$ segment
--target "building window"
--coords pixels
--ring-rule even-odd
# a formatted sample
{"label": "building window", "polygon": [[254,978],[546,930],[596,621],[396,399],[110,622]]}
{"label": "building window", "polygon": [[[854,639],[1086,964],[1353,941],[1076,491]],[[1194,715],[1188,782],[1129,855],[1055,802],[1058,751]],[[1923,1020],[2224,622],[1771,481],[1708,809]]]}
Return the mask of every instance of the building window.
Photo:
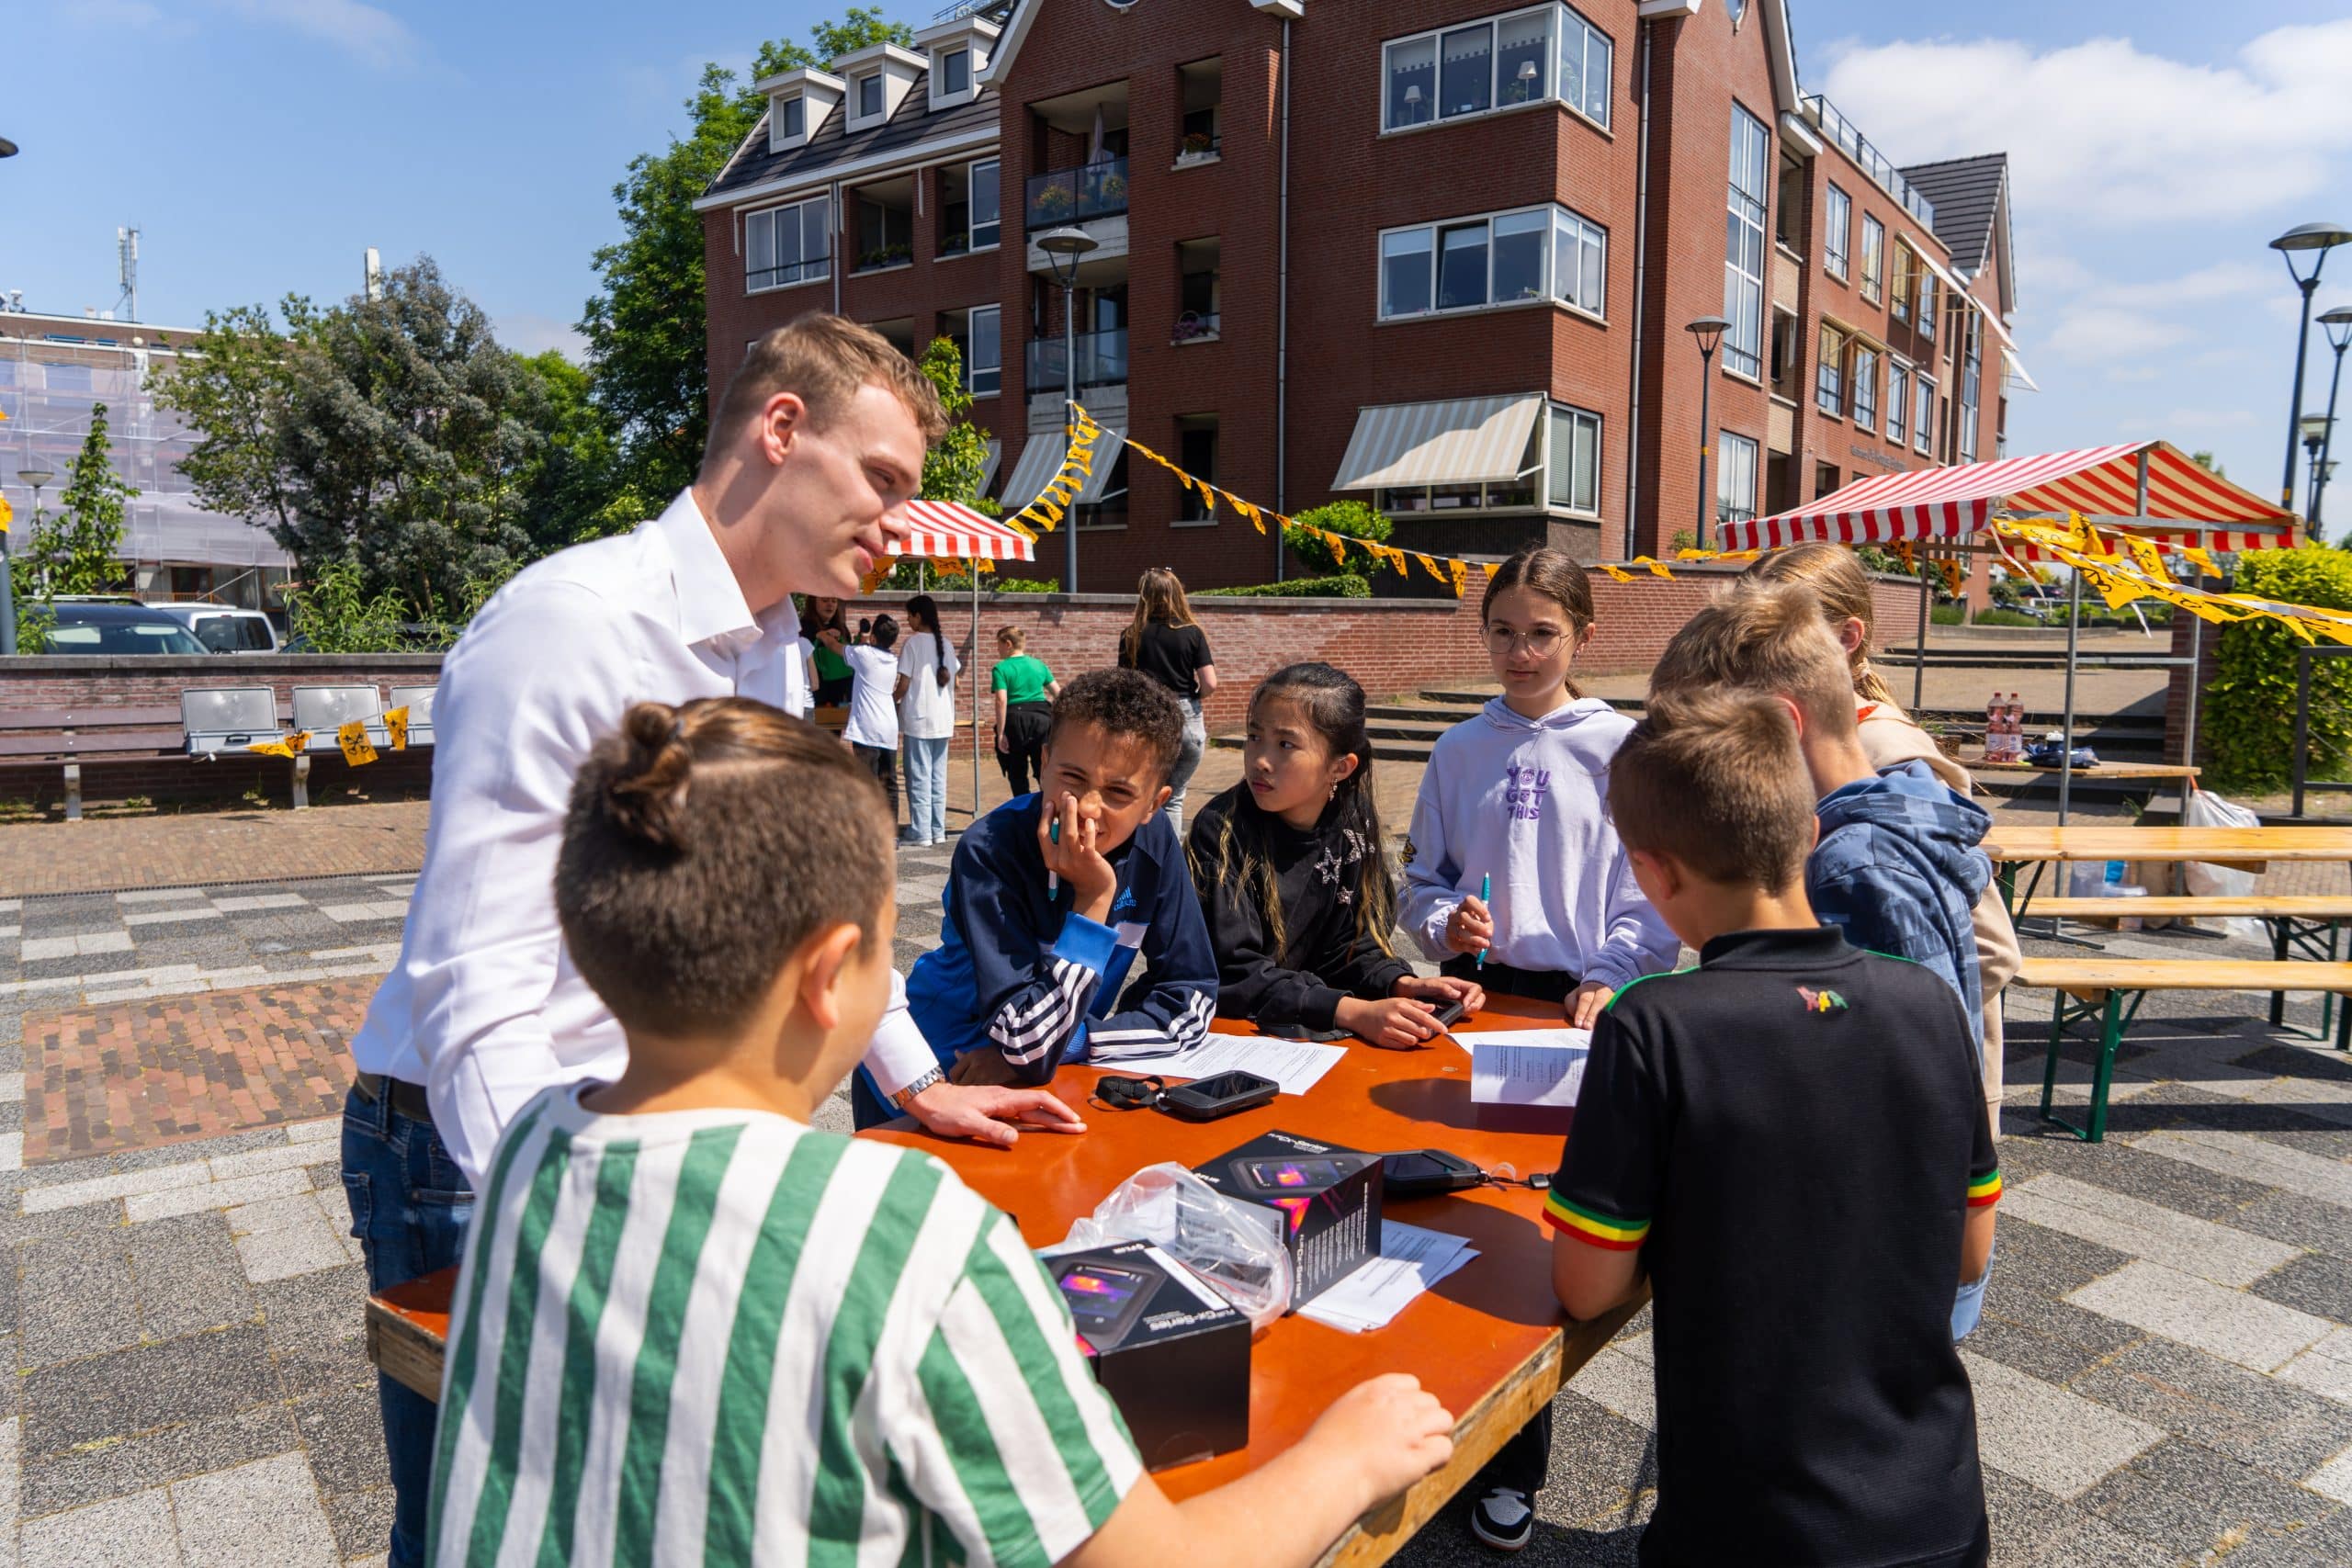
{"label": "building window", "polygon": [[1555,405],[1549,407],[1548,501],[1552,507],[1583,514],[1598,514],[1600,421],[1598,414]]}
{"label": "building window", "polygon": [[1876,350],[1858,344],[1853,350],[1852,391],[1852,418],[1857,430],[1876,430],[1878,423],[1878,378],[1879,356]]}
{"label": "building window", "polygon": [[1838,470],[1834,464],[1818,463],[1815,467],[1815,494],[1816,499],[1832,493],[1839,487]]}
{"label": "building window", "polygon": [[[1218,419],[1215,414],[1180,417],[1178,423],[1179,466],[1187,473],[1212,485],[1218,482]],[[1181,487],[1178,523],[1203,523],[1216,520],[1209,505],[1193,486]]]}
{"label": "building window", "polygon": [[1448,30],[1393,40],[1385,45],[1384,130],[1396,130],[1543,101],[1558,101],[1606,127],[1609,114],[1611,43],[1572,8],[1547,4]]}
{"label": "building window", "polygon": [[1805,197],[1804,164],[1784,154],[1780,160],[1775,214],[1775,238],[1778,244],[1794,254],[1801,254],[1803,249],[1803,224]]}
{"label": "building window", "polygon": [[1821,330],[1820,345],[1816,369],[1816,405],[1820,412],[1834,417],[1841,414],[1844,407],[1844,385],[1843,375],[1846,337],[1839,330],[1825,323]]}
{"label": "building window", "polygon": [[1182,115],[1179,130],[1179,162],[1198,161],[1216,157],[1220,150],[1220,119],[1222,57],[1181,67],[1179,71]]}
{"label": "building window", "polygon": [[1751,438],[1724,432],[1720,435],[1720,458],[1717,486],[1718,525],[1753,521],[1755,515],[1759,444]]}
{"label": "building window", "polygon": [[1883,226],[1876,218],[1864,214],[1861,227],[1861,269],[1860,292],[1865,300],[1877,304],[1883,298],[1885,233]]}
{"label": "building window", "polygon": [[1178,243],[1179,288],[1179,311],[1171,336],[1178,343],[1216,339],[1221,332],[1220,298],[1221,240],[1214,237]]}
{"label": "building window", "polygon": [[1962,360],[1959,391],[1959,423],[1956,450],[1960,462],[1975,462],[1978,449],[1978,416],[1980,402],[1983,317],[1978,310],[1972,308],[1967,313],[1962,340]]}
{"label": "building window", "polygon": [[1539,208],[1386,232],[1381,238],[1381,314],[1384,319],[1547,299],[1600,315],[1605,298],[1606,233],[1595,224],[1563,208]]}
{"label": "building window", "polygon": [[956,96],[968,92],[970,85],[970,54],[967,49],[956,49],[949,51],[940,58],[941,96]]}
{"label": "building window", "polygon": [[781,118],[782,135],[788,140],[800,140],[806,134],[806,105],[804,96],[795,96],[780,101],[778,107]]}
{"label": "building window", "polygon": [[1908,405],[1911,373],[1909,367],[1900,363],[1889,361],[1886,434],[1899,447],[1907,437],[1909,417]]}
{"label": "building window", "polygon": [[990,158],[962,165],[944,165],[941,170],[941,256],[953,256],[998,245],[1001,236],[999,197],[1000,161]]}
{"label": "building window", "polygon": [[1919,271],[1917,329],[1925,337],[1932,339],[1937,332],[1938,302],[1938,287],[1936,275],[1923,265]]}
{"label": "building window", "polygon": [[1936,382],[1922,373],[1918,378],[1914,414],[1914,445],[1918,451],[1925,454],[1932,454],[1932,420],[1937,390]]}
{"label": "building window", "polygon": [[1843,280],[1849,276],[1849,247],[1851,209],[1850,197],[1834,183],[1826,184],[1826,195],[1823,238],[1825,269],[1830,276]]}
{"label": "building window", "polygon": [[827,197],[818,197],[801,202],[747,214],[744,220],[747,293],[828,278],[831,256]]}
{"label": "building window", "polygon": [[856,88],[858,95],[858,115],[861,119],[869,119],[883,115],[885,99],[883,75],[877,71],[859,78]]}
{"label": "building window", "polygon": [[1761,121],[1735,104],[1732,122],[1724,288],[1724,317],[1731,324],[1723,340],[1724,368],[1751,378],[1761,378],[1767,174],[1770,157],[1770,136]]}
{"label": "building window", "polygon": [[1001,388],[1001,307],[992,305],[970,309],[966,317],[966,339],[961,344],[965,364],[967,391],[975,398],[996,395]]}
{"label": "building window", "polygon": [[856,244],[854,271],[870,271],[911,264],[913,253],[913,176],[903,176],[854,190]]}
{"label": "building window", "polygon": [[1889,308],[1894,320],[1907,321],[1910,316],[1917,277],[1921,272],[1913,253],[1907,245],[1898,241],[1894,247],[1894,288]]}
{"label": "building window", "polygon": [[1777,396],[1793,400],[1794,394],[1793,378],[1797,369],[1797,338],[1800,331],[1798,318],[1792,313],[1775,310],[1772,318],[1772,333],[1770,342],[1770,382],[1772,390]]}

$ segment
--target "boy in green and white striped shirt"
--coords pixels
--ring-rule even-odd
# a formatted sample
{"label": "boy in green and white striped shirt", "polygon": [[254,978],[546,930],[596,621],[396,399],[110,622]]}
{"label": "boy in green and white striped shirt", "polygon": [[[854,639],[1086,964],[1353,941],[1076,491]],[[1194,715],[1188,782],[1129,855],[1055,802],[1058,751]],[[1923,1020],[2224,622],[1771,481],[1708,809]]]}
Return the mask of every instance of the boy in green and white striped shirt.
{"label": "boy in green and white striped shirt", "polygon": [[1230,1487],[1174,1506],[1144,1473],[1123,1424],[1080,1355],[1067,1307],[1012,1224],[927,1155],[811,1130],[807,1119],[856,1061],[888,1000],[893,831],[876,785],[829,736],[755,702],[729,698],[635,707],[582,772],[565,829],[556,897],[571,958],[628,1031],[631,1060],[620,1082],[548,1089],[506,1129],[475,1218],[450,1328],[430,1527],[433,1562],[455,1564],[1082,1563],[1310,1562],[1357,1515],[1446,1461],[1452,1418],[1408,1376],[1378,1378],[1342,1396],[1295,1448]]}

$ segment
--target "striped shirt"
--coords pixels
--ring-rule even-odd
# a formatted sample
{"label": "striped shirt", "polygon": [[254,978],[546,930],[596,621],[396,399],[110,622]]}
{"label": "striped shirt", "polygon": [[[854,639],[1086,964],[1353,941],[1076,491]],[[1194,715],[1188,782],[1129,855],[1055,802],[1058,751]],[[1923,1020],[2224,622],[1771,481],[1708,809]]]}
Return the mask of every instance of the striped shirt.
{"label": "striped shirt", "polygon": [[602,1117],[579,1105],[582,1085],[540,1094],[503,1135],[471,1233],[450,1324],[428,1538],[436,1564],[1051,1564],[1075,1551],[1104,1522],[1142,1472],[1125,1428],[1079,1353],[1068,1308],[1012,1224],[934,1159],[911,1150],[821,1133],[778,1116],[733,1110]]}

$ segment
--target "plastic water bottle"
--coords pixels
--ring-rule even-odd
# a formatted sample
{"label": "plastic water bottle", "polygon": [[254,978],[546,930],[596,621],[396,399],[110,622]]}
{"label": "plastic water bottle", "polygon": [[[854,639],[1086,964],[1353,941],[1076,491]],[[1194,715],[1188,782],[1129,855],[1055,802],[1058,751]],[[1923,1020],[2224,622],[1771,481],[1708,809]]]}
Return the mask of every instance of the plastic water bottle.
{"label": "plastic water bottle", "polygon": [[2004,761],[2006,712],[1997,688],[1987,702],[1984,752],[1987,761]]}

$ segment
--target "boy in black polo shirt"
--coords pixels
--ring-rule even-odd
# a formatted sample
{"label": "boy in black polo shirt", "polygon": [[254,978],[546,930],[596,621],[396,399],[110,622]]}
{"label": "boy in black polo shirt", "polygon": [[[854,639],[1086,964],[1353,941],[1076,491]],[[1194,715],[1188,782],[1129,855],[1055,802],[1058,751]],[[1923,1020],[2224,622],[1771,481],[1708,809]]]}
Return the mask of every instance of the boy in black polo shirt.
{"label": "boy in black polo shirt", "polygon": [[1949,985],[1920,965],[1860,951],[1814,919],[1803,886],[1815,832],[1813,795],[1787,708],[1757,694],[1696,693],[1654,704],[1613,761],[1610,807],[1639,886],[1669,926],[1702,954],[1698,968],[1639,980],[1618,993],[1596,1032],[1566,1153],[1548,1199],[1555,1289],[1571,1315],[1589,1319],[1627,1299],[1645,1271],[1653,1290],[1660,1492],[1639,1556],[1645,1564],[1817,1564],[1830,1568],[1961,1568],[1986,1562],[1990,1549],[1971,1390],[1949,1333],[1955,1286],[1984,1271],[1999,1185],[1965,1014]]}

